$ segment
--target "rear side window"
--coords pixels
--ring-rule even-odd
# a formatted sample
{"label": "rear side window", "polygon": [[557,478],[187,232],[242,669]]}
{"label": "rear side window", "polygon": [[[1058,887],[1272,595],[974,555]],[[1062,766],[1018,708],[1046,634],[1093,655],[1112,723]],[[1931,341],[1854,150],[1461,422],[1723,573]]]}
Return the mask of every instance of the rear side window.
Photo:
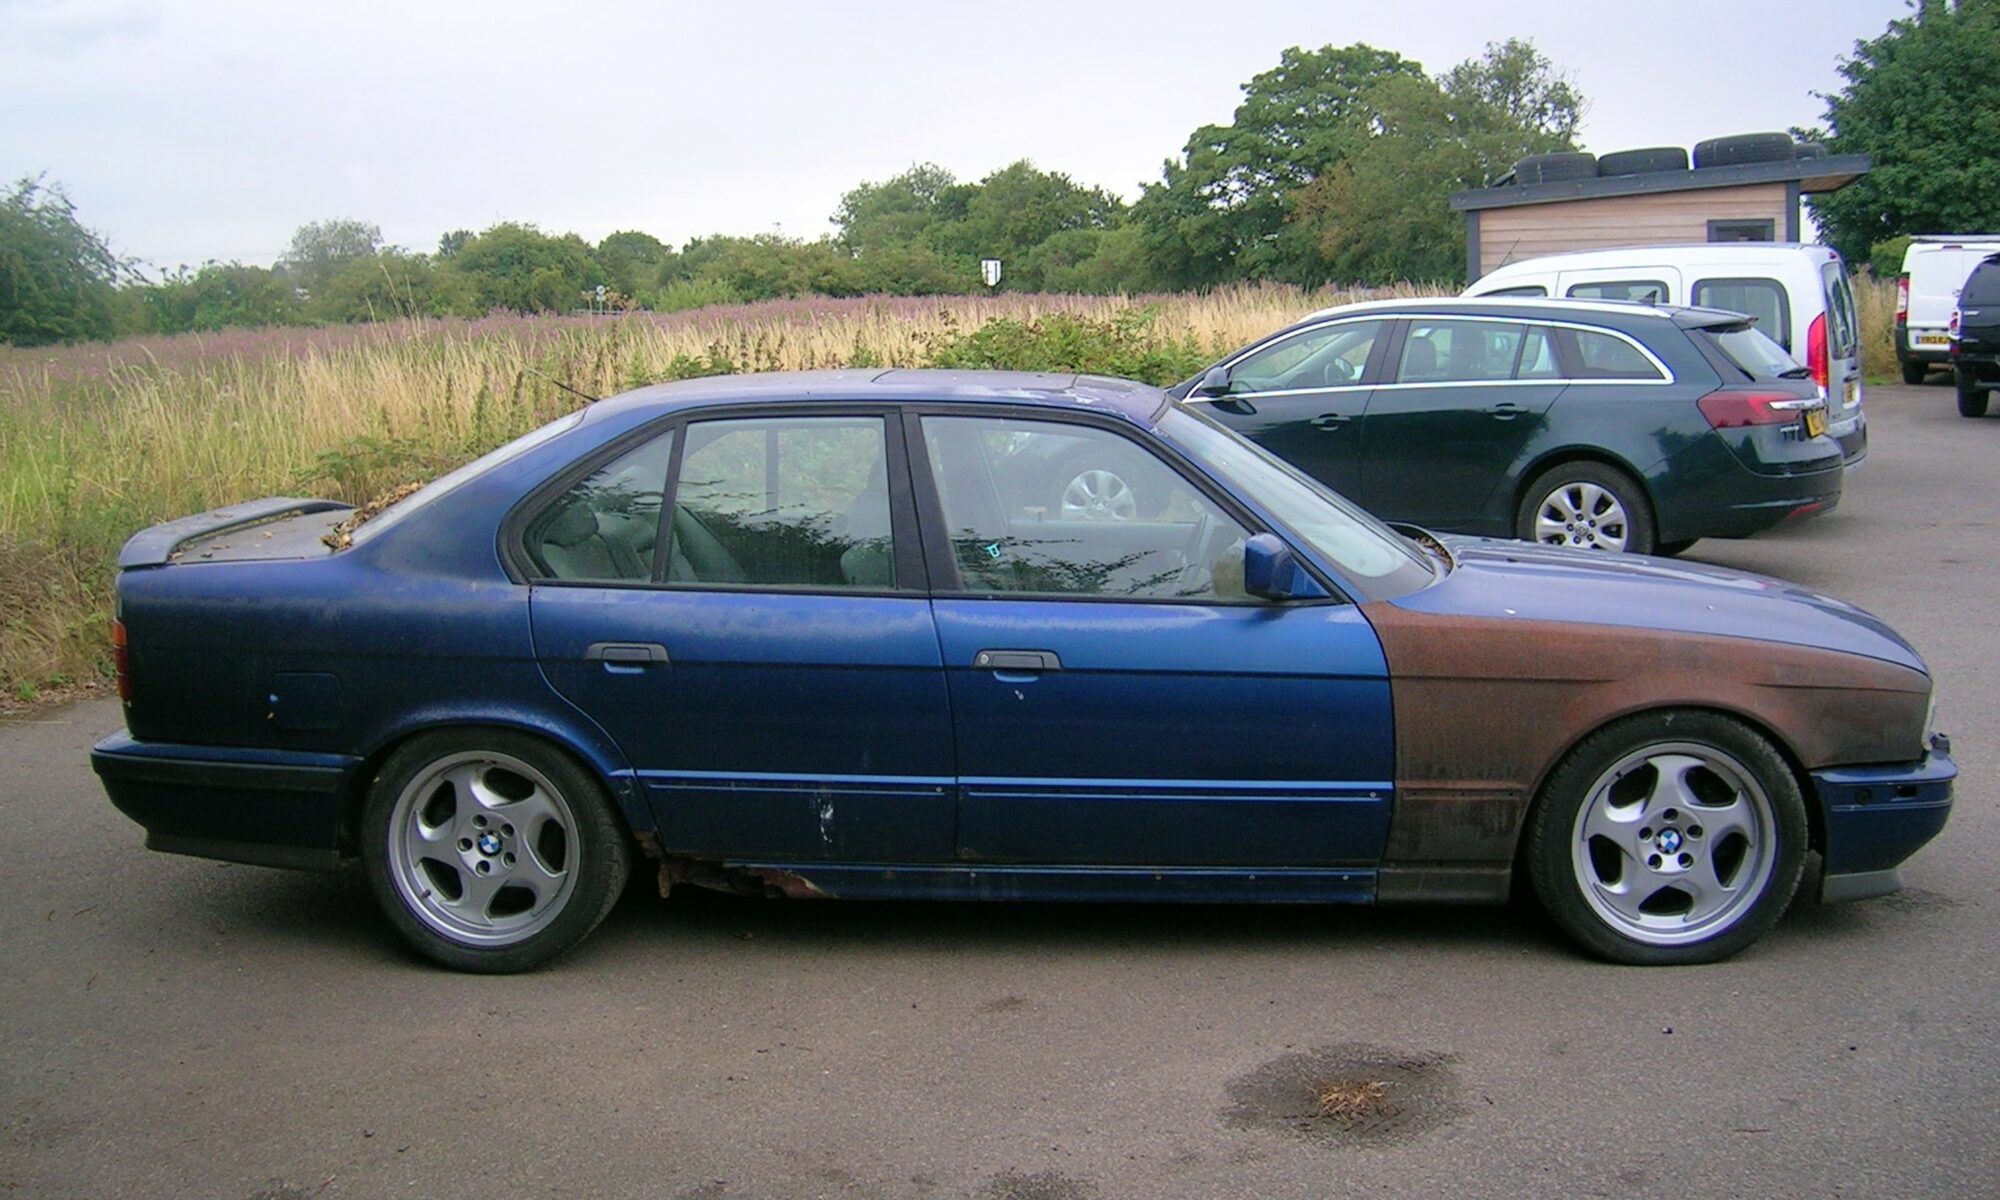
{"label": "rear side window", "polygon": [[1693,285],[1691,296],[1693,305],[1743,313],[1757,318],[1757,327],[1772,340],[1789,347],[1791,337],[1789,304],[1784,290],[1777,280],[1768,278],[1724,278],[1699,280]]}
{"label": "rear side window", "polygon": [[1609,333],[1582,329],[1562,331],[1570,340],[1570,346],[1576,365],[1573,377],[1580,380],[1657,380],[1665,378],[1661,372],[1643,352],[1630,342]]}
{"label": "rear side window", "polygon": [[884,419],[877,417],[769,417],[700,422],[691,425],[676,484],[665,578],[670,582],[740,584],[786,587],[888,589],[895,581]]}
{"label": "rear side window", "polygon": [[1975,268],[1966,281],[1960,297],[1960,304],[1982,306],[2000,304],[2000,257],[1987,260]]}
{"label": "rear side window", "polygon": [[1548,296],[1548,289],[1541,285],[1525,285],[1499,289],[1480,293],[1481,296],[1499,298],[1506,297],[1529,298],[1544,298]]}
{"label": "rear side window", "polygon": [[1667,284],[1658,280],[1628,280],[1624,281],[1597,281],[1572,285],[1565,294],[1571,298],[1622,301],[1655,304],[1665,304],[1668,294]]}
{"label": "rear side window", "polygon": [[1405,339],[1395,380],[1402,383],[1429,383],[1511,380],[1527,327],[1514,323],[1463,320],[1431,321],[1412,321]]}

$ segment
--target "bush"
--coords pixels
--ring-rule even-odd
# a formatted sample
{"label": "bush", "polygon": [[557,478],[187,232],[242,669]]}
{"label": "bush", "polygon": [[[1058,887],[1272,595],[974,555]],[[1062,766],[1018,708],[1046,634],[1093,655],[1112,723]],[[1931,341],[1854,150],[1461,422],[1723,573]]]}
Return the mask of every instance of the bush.
{"label": "bush", "polygon": [[967,333],[954,330],[933,341],[928,365],[944,368],[1068,372],[1125,377],[1163,386],[1191,376],[1216,356],[1191,335],[1175,342],[1150,332],[1158,314],[1151,308],[1131,308],[1105,319],[1060,312],[1028,319],[1000,316]]}

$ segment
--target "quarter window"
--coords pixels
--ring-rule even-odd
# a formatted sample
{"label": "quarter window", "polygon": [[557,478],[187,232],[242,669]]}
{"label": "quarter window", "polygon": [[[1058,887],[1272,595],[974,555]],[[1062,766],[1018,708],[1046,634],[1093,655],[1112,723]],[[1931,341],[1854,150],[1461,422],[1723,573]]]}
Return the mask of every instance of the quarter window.
{"label": "quarter window", "polygon": [[1405,383],[1430,383],[1511,380],[1527,327],[1520,324],[1488,321],[1413,321],[1406,335],[1395,381]]}
{"label": "quarter window", "polygon": [[1604,281],[1574,284],[1568,290],[1566,295],[1571,298],[1621,301],[1651,304],[1667,303],[1668,289],[1664,282],[1656,280],[1627,280],[1623,281]]}
{"label": "quarter window", "polygon": [[1548,294],[1546,287],[1539,285],[1521,285],[1480,293],[1482,297],[1501,298],[1511,297],[1520,298],[1545,298]]}
{"label": "quarter window", "polygon": [[1150,451],[1110,431],[1089,426],[1021,419],[931,416],[922,419],[923,436],[962,590],[976,594],[1031,594],[1204,602],[1245,600],[1241,571],[1246,530]]}
{"label": "quarter window", "polygon": [[701,422],[690,425],[675,490],[666,578],[669,582],[741,584],[784,587],[888,589],[895,581],[884,419],[877,417],[772,417]]}
{"label": "quarter window", "polygon": [[1385,321],[1369,320],[1336,323],[1305,331],[1247,355],[1230,368],[1231,395],[1339,387],[1359,382]]}
{"label": "quarter window", "polygon": [[1611,334],[1589,330],[1569,331],[1574,340],[1573,345],[1578,367],[1574,377],[1589,380],[1656,380],[1664,378],[1658,368],[1632,343]]}
{"label": "quarter window", "polygon": [[610,461],[563,494],[529,523],[524,541],[529,556],[543,578],[583,582],[638,582],[652,579],[663,492],[675,437],[670,433],[652,439]]}
{"label": "quarter window", "polygon": [[1757,318],[1757,327],[1774,341],[1789,347],[1791,338],[1789,307],[1785,291],[1777,280],[1765,278],[1699,280],[1692,286],[1692,304],[1748,314]]}

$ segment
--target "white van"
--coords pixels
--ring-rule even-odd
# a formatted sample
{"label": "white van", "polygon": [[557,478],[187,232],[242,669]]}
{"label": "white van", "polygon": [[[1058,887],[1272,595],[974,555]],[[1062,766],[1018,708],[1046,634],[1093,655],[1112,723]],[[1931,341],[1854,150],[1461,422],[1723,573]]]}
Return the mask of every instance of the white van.
{"label": "white van", "polygon": [[1757,318],[1757,328],[1782,345],[1796,362],[1809,372],[1829,405],[1829,434],[1837,440],[1850,467],[1864,458],[1867,448],[1857,311],[1845,266],[1838,253],[1824,245],[1768,242],[1730,242],[1628,247],[1566,253],[1517,261],[1493,270],[1461,294],[1467,297],[1536,296],[1702,306],[1745,313]]}
{"label": "white van", "polygon": [[1895,348],[1905,384],[1922,383],[1930,366],[1949,366],[1949,321],[1962,287],[1973,269],[1986,257],[2000,251],[2000,234],[1920,236],[1907,248],[1898,280],[1895,334]]}

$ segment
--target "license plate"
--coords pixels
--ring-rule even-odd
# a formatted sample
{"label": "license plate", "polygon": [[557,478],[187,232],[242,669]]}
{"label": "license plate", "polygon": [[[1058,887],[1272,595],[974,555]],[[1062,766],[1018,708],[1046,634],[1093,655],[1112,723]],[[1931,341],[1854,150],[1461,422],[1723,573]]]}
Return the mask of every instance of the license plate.
{"label": "license plate", "polygon": [[1915,337],[1914,344],[1921,347],[1943,347],[1948,345],[1949,341],[1948,335],[1940,334],[1920,334]]}
{"label": "license plate", "polygon": [[1808,437],[1816,437],[1825,433],[1827,426],[1827,413],[1823,406],[1804,410],[1804,419],[1805,429]]}

